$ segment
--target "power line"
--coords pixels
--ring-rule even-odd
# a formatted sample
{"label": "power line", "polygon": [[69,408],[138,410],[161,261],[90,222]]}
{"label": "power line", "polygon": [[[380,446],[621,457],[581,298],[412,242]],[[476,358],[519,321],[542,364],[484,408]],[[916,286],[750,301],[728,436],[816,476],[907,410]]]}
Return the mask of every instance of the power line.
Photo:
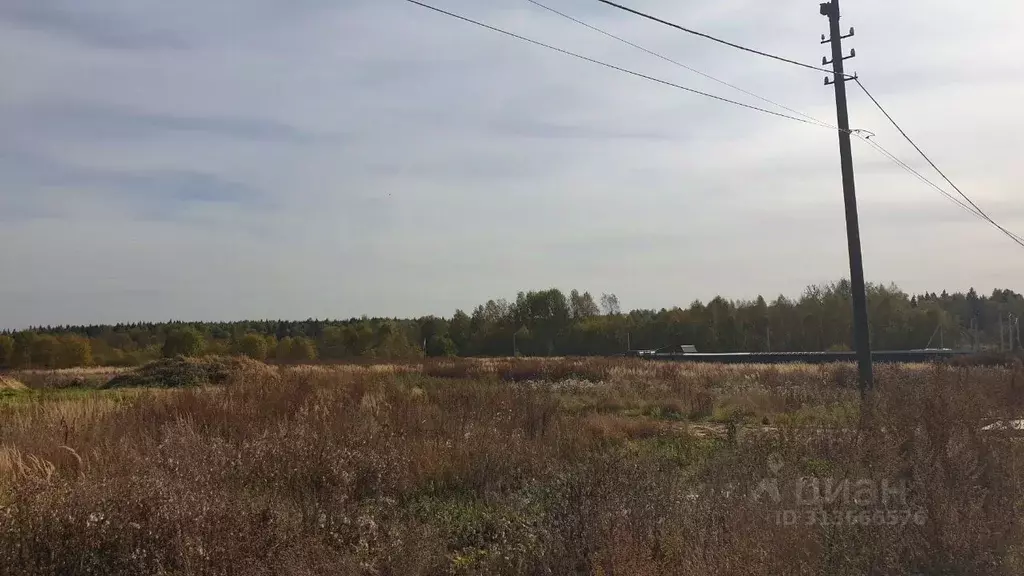
{"label": "power line", "polygon": [[598,0],[599,2],[650,20],[676,29],[709,40],[734,48],[768,58],[804,68],[828,73],[832,75],[833,71],[817,66],[804,63],[765,52],[727,41],[708,34],[696,31],[637,10],[616,3],[609,0]]}
{"label": "power line", "polygon": [[733,100],[677,84],[598,60],[523,36],[427,4],[416,0],[405,0],[419,6],[484,28],[514,38],[601,66],[664,85],[726,103],[802,123],[816,125],[815,122]]}
{"label": "power line", "polygon": [[[858,85],[886,117],[918,152],[939,174],[955,190],[966,200],[972,209],[967,210],[978,215],[1023,247],[1024,247],[1024,238],[1008,230],[997,223],[987,214],[968,196],[953,183],[907,134],[864,86],[857,77],[843,74],[845,78],[855,81]],[[696,31],[608,0],[597,0],[602,3],[656,22],[690,34],[741,50],[779,61],[805,68],[831,73],[835,72],[826,69],[782,57],[723,40],[714,36]],[[962,203],[956,200],[947,192],[939,188],[887,151],[878,150],[883,153],[938,190],[945,196],[952,199],[958,204],[967,209]]]}
{"label": "power line", "polygon": [[532,4],[578,24],[670,63],[725,86],[807,119],[824,127],[836,129],[836,127],[799,111],[725,81],[640,45],[560,11],[535,0],[525,0]]}
{"label": "power line", "polygon": [[881,145],[869,138],[863,136],[855,130],[852,133],[905,171],[912,175],[925,184],[938,192],[962,209],[975,216],[984,220],[983,216],[975,210],[924,176]]}
{"label": "power line", "polygon": [[[566,19],[656,57],[728,87],[810,120],[814,123],[833,130],[839,130],[836,126],[796,110],[703,72],[652,50],[551,7],[537,0],[525,0],[532,4]],[[879,144],[865,137],[856,130],[851,130],[852,133],[896,165],[942,195],[962,209],[975,216],[984,220],[984,216],[927,178]]]}
{"label": "power line", "polygon": [[1021,246],[1024,247],[1024,238],[1008,230],[997,223],[987,214],[965,193],[954,183],[944,173],[923,151],[909,136],[873,95],[864,86],[859,79],[854,79],[857,84],[875,105],[900,133],[931,166],[935,171],[981,215],[986,221],[1005,234]]}
{"label": "power line", "polygon": [[[684,86],[598,60],[523,36],[414,0],[405,0],[411,3],[447,16],[455,18],[501,34],[614,70],[664,85],[726,103],[798,122],[835,130],[839,129],[835,126],[719,79],[688,66],[551,8],[535,0],[526,0],[536,5],[669,62],[802,117],[788,115],[733,100]],[[879,145],[862,136],[854,130],[850,132],[856,135],[899,166],[968,212],[992,224],[1024,247],[1024,239],[998,225],[982,211],[961,191],[925,156],[929,162],[974,208],[969,207],[915,170]],[[722,43],[779,60],[819,70],[826,70],[738,46],[637,12],[638,14],[697,35],[706,37]],[[598,0],[631,12],[635,11],[604,0]],[[900,129],[901,133],[909,140],[905,133]],[[915,145],[923,157],[923,152]]]}

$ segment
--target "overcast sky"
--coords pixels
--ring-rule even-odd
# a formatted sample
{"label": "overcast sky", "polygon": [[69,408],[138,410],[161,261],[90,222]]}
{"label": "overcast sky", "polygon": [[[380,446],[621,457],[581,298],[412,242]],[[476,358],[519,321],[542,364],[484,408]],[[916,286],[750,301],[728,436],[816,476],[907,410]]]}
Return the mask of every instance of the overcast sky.
{"label": "overcast sky", "polygon": [[[523,290],[553,287],[618,293],[624,308],[685,306],[696,298],[798,295],[804,286],[848,275],[838,144],[834,131],[745,110],[580,61],[396,0],[93,0],[2,0],[0,12],[0,327],[142,320],[444,315]],[[847,64],[955,182],[1008,228],[1024,234],[1020,163],[1024,150],[1021,1],[844,0],[843,28],[855,25],[857,58]],[[1024,288],[1024,251],[870,149],[854,142],[867,279],[913,290]],[[832,90],[821,85],[824,75],[715,45],[588,0],[544,0],[551,5],[708,73],[828,122],[835,122]],[[805,62],[820,63],[827,24],[814,2],[628,0],[631,5],[690,27]],[[429,0],[436,5],[553,44],[674,82],[757,104],[764,104],[519,0]],[[924,172],[926,166],[861,93],[851,86],[851,125],[876,132],[878,141]]]}

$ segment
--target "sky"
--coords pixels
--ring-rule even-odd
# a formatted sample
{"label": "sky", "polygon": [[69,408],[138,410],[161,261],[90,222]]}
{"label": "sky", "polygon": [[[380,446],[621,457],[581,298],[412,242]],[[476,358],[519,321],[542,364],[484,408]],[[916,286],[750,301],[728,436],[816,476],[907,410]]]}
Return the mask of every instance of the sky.
{"label": "sky", "polygon": [[[837,135],[835,131],[743,109],[588,63],[435,13],[402,0],[243,0],[162,2],[155,0],[4,0],[0,7],[0,327],[141,321],[444,315],[523,290],[555,288],[617,293],[624,309],[685,306],[695,299],[798,296],[805,286],[849,276]],[[845,45],[858,53],[847,65],[955,183],[1004,226],[1024,235],[1019,163],[1024,147],[1024,67],[1020,1],[843,0],[843,28],[857,28]],[[858,141],[854,153],[866,278],[912,291],[1024,289],[1021,248]],[[549,5],[692,67],[828,123],[835,123],[833,91],[822,84],[825,75],[716,45],[589,0],[545,0]],[[726,39],[816,65],[826,52],[818,40],[828,27],[815,2],[627,0],[630,6]],[[523,0],[427,0],[436,6],[612,64],[755,105],[770,105],[561,18]],[[937,183],[939,179],[856,87],[850,86],[851,123]]]}

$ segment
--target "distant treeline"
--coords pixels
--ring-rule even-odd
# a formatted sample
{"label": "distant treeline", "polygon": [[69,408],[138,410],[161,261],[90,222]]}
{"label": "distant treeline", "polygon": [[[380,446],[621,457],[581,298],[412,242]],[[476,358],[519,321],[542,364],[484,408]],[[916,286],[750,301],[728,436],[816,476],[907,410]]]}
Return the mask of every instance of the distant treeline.
{"label": "distant treeline", "polygon": [[[515,301],[491,300],[468,313],[458,309],[451,318],[426,317],[414,319],[367,318],[340,320],[132,323],[119,325],[39,327],[26,331],[0,333],[0,368],[53,368],[95,365],[135,365],[170,355],[238,354],[281,363],[367,359],[412,359],[424,356],[560,356],[613,355],[632,349],[649,349],[691,343],[702,351],[807,351],[851,348],[850,282],[844,281],[807,288],[797,300],[780,296],[772,300],[729,301],[718,296],[706,304],[696,300],[686,308],[621,312],[617,297],[607,293],[596,299],[590,293],[573,290],[568,295],[556,289],[519,293]],[[994,347],[1007,340],[1008,315],[1024,315],[1024,297],[1010,290],[996,290],[989,296],[981,296],[972,289],[966,293],[908,295],[895,286],[870,285],[868,293],[872,345],[877,349],[904,349],[928,347]]]}

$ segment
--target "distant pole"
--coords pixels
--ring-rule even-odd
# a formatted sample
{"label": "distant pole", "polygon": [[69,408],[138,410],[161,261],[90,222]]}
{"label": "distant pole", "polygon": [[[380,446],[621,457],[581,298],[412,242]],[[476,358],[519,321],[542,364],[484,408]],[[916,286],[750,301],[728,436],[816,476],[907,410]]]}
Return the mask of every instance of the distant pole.
{"label": "distant pole", "polygon": [[998,317],[999,321],[999,334],[1000,342],[999,344],[1000,348],[1000,352],[1004,352],[1004,336],[1003,323],[1001,313]]}
{"label": "distant pole", "polygon": [[1015,350],[1014,335],[1014,325],[1016,321],[1015,317],[1011,314],[1008,314],[1007,334],[1008,340],[1008,349],[1011,353]]}
{"label": "distant pole", "polygon": [[980,344],[977,326],[977,318],[971,317],[971,323],[972,349],[975,353],[980,350]]}
{"label": "distant pole", "polygon": [[1013,342],[1012,321],[1012,317],[1008,314],[1006,327],[1007,329],[1007,351],[1013,351]]}
{"label": "distant pole", "polygon": [[[839,28],[840,12],[839,0],[832,1],[820,4],[820,14],[829,18],[831,39],[826,40],[823,36],[822,43],[831,43],[834,79],[825,78],[825,85],[833,84],[835,92],[843,187],[844,193],[853,307],[853,334],[857,355],[862,397],[873,388],[873,377],[866,295],[856,198],[850,126],[843,59],[855,57],[855,51],[851,51],[850,56],[844,58],[841,40],[855,35],[852,27],[849,35],[843,36]],[[828,59],[823,59],[823,66],[829,63]]]}
{"label": "distant pole", "polygon": [[1014,323],[1017,328],[1017,345],[1020,346],[1021,344],[1021,318],[1018,316]]}
{"label": "distant pole", "polygon": [[771,353],[771,330],[770,326],[768,326],[766,331],[767,341],[767,352]]}

